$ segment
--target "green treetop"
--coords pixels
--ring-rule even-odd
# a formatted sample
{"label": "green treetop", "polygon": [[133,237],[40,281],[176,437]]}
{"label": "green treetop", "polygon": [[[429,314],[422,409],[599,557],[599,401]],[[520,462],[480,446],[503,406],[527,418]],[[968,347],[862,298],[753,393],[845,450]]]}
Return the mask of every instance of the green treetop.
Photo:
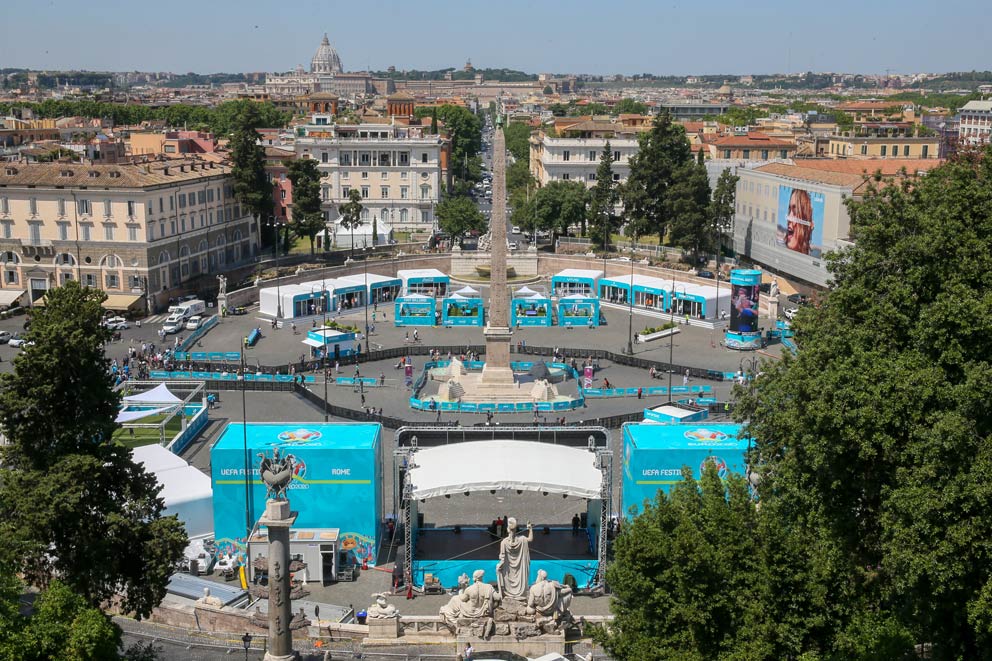
{"label": "green treetop", "polygon": [[298,159],[284,163],[289,170],[288,175],[293,187],[292,228],[297,236],[308,239],[310,244],[310,253],[314,254],[314,244],[316,236],[326,228],[321,202],[320,191],[320,182],[321,176],[316,159]]}
{"label": "green treetop", "polygon": [[608,248],[612,233],[616,231],[619,226],[619,218],[616,212],[616,205],[619,197],[616,183],[613,180],[613,171],[612,167],[613,159],[611,143],[607,141],[604,147],[596,173],[596,183],[589,194],[588,220],[590,227],[590,235],[595,246],[604,249]]}

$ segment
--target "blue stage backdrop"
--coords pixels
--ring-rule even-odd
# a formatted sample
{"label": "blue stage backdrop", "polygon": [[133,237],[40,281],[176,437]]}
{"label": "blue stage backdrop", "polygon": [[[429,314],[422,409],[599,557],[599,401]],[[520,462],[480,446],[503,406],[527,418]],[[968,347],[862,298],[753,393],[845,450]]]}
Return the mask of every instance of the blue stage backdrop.
{"label": "blue stage backdrop", "polygon": [[702,467],[707,459],[713,459],[723,477],[729,472],[744,474],[746,469],[745,463],[748,440],[740,436],[740,424],[680,424],[628,423],[623,426],[623,469],[621,502],[623,515],[630,518],[641,511],[644,501],[654,501],[658,490],[669,492],[674,485],[681,481],[682,466],[689,466],[697,480],[701,475]]}
{"label": "blue stage backdrop", "polygon": [[[249,423],[247,430],[248,457],[251,463],[250,519],[253,525],[264,512],[266,494],[264,484],[258,475],[259,453],[269,453],[278,446],[281,453],[294,455],[298,462],[288,494],[292,510],[300,513],[295,526],[302,528],[339,528],[340,549],[351,554],[353,562],[375,564],[381,532],[382,490],[381,426],[377,424],[321,423],[259,424]],[[245,461],[244,430],[242,423],[230,423],[211,451],[215,539],[220,552],[237,554],[243,558],[246,533]]]}

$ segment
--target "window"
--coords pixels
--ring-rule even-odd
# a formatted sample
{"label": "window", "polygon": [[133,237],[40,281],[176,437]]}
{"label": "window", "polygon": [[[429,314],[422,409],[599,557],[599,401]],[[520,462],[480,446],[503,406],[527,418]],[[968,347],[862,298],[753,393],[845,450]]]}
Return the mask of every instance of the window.
{"label": "window", "polygon": [[196,193],[191,191],[188,195],[188,202],[190,206],[192,206],[197,203],[196,202]]}
{"label": "window", "polygon": [[614,162],[619,162],[621,159],[621,152],[619,151],[614,151],[613,154],[613,158]]}
{"label": "window", "polygon": [[18,275],[16,270],[7,269],[5,273],[5,280],[7,284],[18,284]]}
{"label": "window", "polygon": [[38,222],[31,222],[28,224],[29,228],[29,239],[31,244],[38,245],[41,241],[41,232],[42,224]]}
{"label": "window", "polygon": [[136,216],[136,203],[133,201],[127,201],[127,215],[132,218]]}
{"label": "window", "polygon": [[286,198],[286,190],[284,189],[280,189],[280,198],[281,200],[285,200]]}
{"label": "window", "polygon": [[596,152],[594,151],[589,151],[588,154],[588,160],[591,161],[595,161],[596,159]]}
{"label": "window", "polygon": [[595,181],[596,179],[596,174],[594,173],[589,173],[587,176],[588,181]]}
{"label": "window", "polygon": [[113,273],[107,273],[105,276],[105,283],[106,288],[111,289],[119,289],[118,275]]}
{"label": "window", "polygon": [[370,212],[368,208],[363,208],[361,212],[361,219],[363,223],[369,220],[370,216]]}
{"label": "window", "polygon": [[570,175],[569,173],[565,173],[562,175],[562,179],[564,180],[568,180],[570,179]]}
{"label": "window", "polygon": [[767,150],[762,150],[761,153],[761,159],[763,160],[767,160],[769,155],[769,151]]}
{"label": "window", "polygon": [[726,159],[730,159],[731,157],[731,150],[729,149],[725,149],[724,152],[724,158]]}
{"label": "window", "polygon": [[421,163],[423,164],[427,164],[428,162],[428,154],[426,153],[422,153],[421,158]]}
{"label": "window", "polygon": [[340,165],[345,166],[350,166],[352,163],[351,152],[341,152],[339,156]]}
{"label": "window", "polygon": [[425,185],[420,187],[421,199],[430,199],[430,186]]}
{"label": "window", "polygon": [[110,200],[104,200],[103,207],[104,207],[103,212],[105,217],[110,217],[112,214],[112,205]]}
{"label": "window", "polygon": [[350,187],[348,186],[342,186],[341,193],[342,198],[348,198],[350,194]]}
{"label": "window", "polygon": [[0,213],[7,214],[9,213],[9,198],[5,196],[0,198]]}
{"label": "window", "polygon": [[388,199],[389,197],[389,187],[387,186],[382,186],[381,189],[381,198],[384,199]]}
{"label": "window", "polygon": [[925,159],[928,158],[929,145],[923,145],[922,148],[921,157]]}
{"label": "window", "polygon": [[127,227],[128,233],[128,241],[138,241],[138,227],[135,225],[130,225]]}
{"label": "window", "polygon": [[85,285],[89,287],[95,287],[95,278],[94,274],[88,273],[84,275]]}
{"label": "window", "polygon": [[427,210],[422,210],[421,213],[421,222],[426,224],[431,222],[430,216],[430,212]]}
{"label": "window", "polygon": [[784,149],[780,151],[780,158],[784,159],[788,158],[788,151]]}
{"label": "window", "polygon": [[570,153],[568,150],[564,150],[562,154],[562,157],[563,161],[569,161],[570,159]]}
{"label": "window", "polygon": [[160,213],[164,212],[164,202],[162,197],[161,196],[158,200],[159,204],[159,211]]}
{"label": "window", "polygon": [[66,206],[65,199],[60,198],[57,202],[58,214],[59,216],[64,217],[66,214]]}
{"label": "window", "polygon": [[381,171],[383,172],[380,172],[380,178],[384,179],[389,177],[389,173],[385,171]]}
{"label": "window", "polygon": [[369,174],[367,171],[363,171],[361,174],[361,178],[363,179],[367,179],[369,178]]}
{"label": "window", "polygon": [[186,198],[184,194],[180,194],[178,200],[179,198],[179,208],[182,209],[186,207]]}
{"label": "window", "polygon": [[38,215],[37,199],[33,197],[29,199],[29,211],[32,216]]}
{"label": "window", "polygon": [[904,145],[903,154],[904,157],[908,157],[910,154],[910,145]]}
{"label": "window", "polygon": [[367,199],[369,196],[369,190],[370,192],[369,186],[362,186],[361,188],[361,192],[362,198]]}
{"label": "window", "polygon": [[614,173],[613,176],[613,181],[615,182],[619,182],[620,180],[620,174],[616,173]]}
{"label": "window", "polygon": [[408,179],[408,175],[409,173],[405,171],[404,171],[400,173],[400,176],[401,180],[405,180]]}
{"label": "window", "polygon": [[401,223],[407,223],[409,214],[408,209],[405,209],[405,208],[400,210],[400,215],[399,213]]}
{"label": "window", "polygon": [[214,200],[214,189],[209,189],[206,191],[207,197],[207,202],[211,204]]}
{"label": "window", "polygon": [[350,177],[350,172],[346,171],[345,171],[341,173],[341,178],[344,179],[349,179]]}
{"label": "window", "polygon": [[169,199],[169,206],[171,212],[175,209],[175,203],[174,198],[170,196]]}
{"label": "window", "polygon": [[105,235],[105,241],[113,241],[115,233],[115,226],[110,224],[106,224],[108,225],[104,225]]}
{"label": "window", "polygon": [[898,154],[898,145],[892,145],[892,156],[897,158]]}
{"label": "window", "polygon": [[408,199],[409,195],[409,187],[407,186],[401,186],[400,189],[400,199]]}
{"label": "window", "polygon": [[329,162],[329,153],[325,151],[321,153],[321,162],[325,164]]}
{"label": "window", "polygon": [[887,146],[883,144],[880,148],[880,155],[884,158],[887,154]]}
{"label": "window", "polygon": [[860,154],[863,155],[867,155],[868,151],[868,145],[866,144],[862,144],[860,148]]}
{"label": "window", "polygon": [[64,241],[69,240],[69,223],[65,222],[58,222],[57,225],[59,237],[59,240]]}
{"label": "window", "polygon": [[409,153],[405,152],[400,152],[398,155],[398,164],[401,166],[405,166],[409,165]]}
{"label": "window", "polygon": [[56,256],[55,260],[55,264],[59,266],[73,266],[75,261],[71,254],[67,253],[61,253]]}
{"label": "window", "polygon": [[160,222],[159,228],[160,232],[160,238],[164,238],[166,235],[165,223],[164,222]]}
{"label": "window", "polygon": [[745,159],[749,159],[750,157],[750,149],[744,149],[742,153],[742,158]]}
{"label": "window", "polygon": [[197,192],[197,199],[199,204],[204,204],[206,200],[206,192],[202,190]]}
{"label": "window", "polygon": [[148,241],[150,242],[154,241],[154,231],[155,227],[153,224],[149,224],[148,227]]}
{"label": "window", "polygon": [[[180,231],[183,232],[186,230],[186,218],[185,216],[181,216],[180,221]],[[195,220],[191,220],[191,224],[195,222]]]}
{"label": "window", "polygon": [[84,241],[90,241],[92,237],[92,224],[80,224],[81,239]]}

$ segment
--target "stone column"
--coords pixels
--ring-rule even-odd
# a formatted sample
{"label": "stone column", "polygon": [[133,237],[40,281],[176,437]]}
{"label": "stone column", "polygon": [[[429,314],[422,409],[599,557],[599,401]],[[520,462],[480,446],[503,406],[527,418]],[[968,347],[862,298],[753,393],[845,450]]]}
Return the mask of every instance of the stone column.
{"label": "stone column", "polygon": [[488,312],[488,322],[484,333],[486,340],[486,360],[481,379],[483,385],[513,385],[513,375],[510,366],[509,345],[512,333],[509,327],[509,302],[507,286],[506,192],[505,188],[506,150],[502,124],[498,120],[493,142],[493,197],[490,229],[491,251],[490,308]]}
{"label": "stone column", "polygon": [[297,658],[292,646],[292,632],[289,626],[292,620],[291,593],[289,566],[290,558],[289,532],[298,515],[290,510],[288,500],[268,499],[265,512],[259,522],[260,526],[266,526],[268,533],[268,555],[269,597],[268,612],[269,628],[267,652],[264,657],[265,661],[288,661]]}

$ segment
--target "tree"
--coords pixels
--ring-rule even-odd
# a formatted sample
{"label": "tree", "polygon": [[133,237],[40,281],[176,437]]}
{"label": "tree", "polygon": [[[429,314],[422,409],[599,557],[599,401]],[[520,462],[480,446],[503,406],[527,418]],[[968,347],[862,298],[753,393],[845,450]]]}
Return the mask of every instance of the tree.
{"label": "tree", "polygon": [[349,201],[340,208],[341,218],[340,225],[342,229],[350,230],[351,234],[351,253],[353,256],[354,250],[354,229],[362,225],[362,215],[363,211],[362,198],[360,191],[353,187],[349,192]]}
{"label": "tree", "polygon": [[440,229],[451,236],[453,243],[466,233],[472,231],[484,231],[487,225],[486,219],[472,200],[467,197],[461,196],[457,197],[449,197],[437,205],[435,213]]}
{"label": "tree", "polygon": [[112,388],[104,345],[111,336],[101,324],[103,292],[71,282],[47,292],[45,308],[34,308],[27,337],[34,343],[16,357],[13,372],[0,376],[0,424],[10,444],[3,448],[0,472],[0,517],[16,545],[14,562],[28,583],[45,588],[55,576],[94,607],[118,593],[123,609],[146,617],[165,595],[165,587],[188,541],[182,524],[174,517],[162,517],[163,506],[155,478],[132,460],[130,449],[112,439],[119,407],[119,396]]}
{"label": "tree", "polygon": [[430,133],[433,135],[437,135],[439,131],[437,109],[436,107],[433,107],[431,111],[431,116]]}
{"label": "tree", "polygon": [[528,190],[536,187],[536,181],[530,171],[529,166],[526,160],[516,160],[506,168],[506,185],[508,198],[511,198],[518,191],[522,191],[526,194]]}
{"label": "tree", "polygon": [[[854,247],[827,257],[833,284],[818,305],[804,309],[794,322],[799,353],[765,367],[752,392],[741,392],[737,415],[749,421],[747,432],[754,441],[750,464],[762,478],[758,490],[763,502],[781,510],[786,524],[808,539],[826,561],[819,564],[818,588],[829,601],[844,607],[835,626],[835,645],[875,639],[875,634],[908,630],[915,642],[933,644],[932,659],[989,659],[992,646],[992,511],[987,507],[992,490],[988,475],[992,467],[992,371],[987,360],[992,351],[992,301],[989,278],[992,271],[992,150],[969,153],[922,176],[868,191],[861,202],[848,202]],[[879,625],[874,613],[889,614]]]}
{"label": "tree", "polygon": [[546,95],[552,95],[553,93],[553,89],[551,85],[546,85],[543,90],[543,94]]}
{"label": "tree", "polygon": [[464,107],[445,104],[439,107],[436,111],[451,139],[452,147],[452,164],[456,169],[456,173],[463,179],[467,178],[466,167],[467,160],[481,152],[482,138],[482,122],[478,116]]}
{"label": "tree", "polygon": [[691,250],[696,259],[704,249],[713,244],[715,232],[710,211],[711,194],[707,172],[704,166],[691,160],[676,169],[668,193],[671,222],[670,227],[670,239],[672,243],[686,250]]}
{"label": "tree", "polygon": [[611,236],[619,227],[618,217],[616,213],[616,206],[618,198],[617,186],[613,180],[613,172],[612,165],[613,161],[611,143],[606,141],[596,173],[596,185],[591,189],[588,213],[588,219],[590,227],[590,235],[595,245],[604,250],[608,248]]}
{"label": "tree", "polygon": [[618,102],[614,108],[614,114],[636,114],[643,115],[647,113],[648,109],[645,103],[628,98],[623,98]]}
{"label": "tree", "polygon": [[516,162],[523,162],[529,166],[529,159],[530,145],[529,141],[531,133],[530,127],[527,123],[521,122],[509,122],[504,130],[507,150],[512,154]]}
{"label": "tree", "polygon": [[372,244],[373,247],[378,244],[378,238],[377,217],[373,214],[372,223],[372,230],[371,234]]}
{"label": "tree", "polygon": [[710,205],[709,214],[716,232],[716,248],[718,259],[722,249],[723,236],[732,230],[732,226],[736,205],[736,187],[739,177],[733,174],[729,168],[725,168],[718,179]]}
{"label": "tree", "polygon": [[273,216],[272,187],[265,172],[265,160],[264,149],[259,143],[259,136],[255,129],[256,125],[261,121],[257,109],[253,103],[243,107],[235,120],[235,127],[231,135],[229,146],[231,154],[233,186],[236,199],[262,224]]}
{"label": "tree", "polygon": [[320,182],[321,176],[316,159],[306,159],[289,160],[284,163],[288,169],[288,176],[293,186],[292,230],[298,237],[309,239],[310,247],[310,253],[314,254],[315,237],[322,231],[326,229],[320,194]]}
{"label": "tree", "polygon": [[684,165],[692,162],[691,149],[682,127],[674,123],[667,112],[663,112],[656,117],[651,130],[641,135],[638,153],[630,159],[630,173],[622,192],[628,234],[634,236],[657,234],[662,242],[674,218],[673,212],[680,204],[671,199],[672,195],[670,189],[675,181],[676,173]]}
{"label": "tree", "polygon": [[41,594],[35,604],[34,612],[26,621],[20,637],[21,641],[18,658],[27,661],[102,661],[119,658],[118,650],[122,639],[121,630],[98,608],[87,605],[87,601],[56,580]]}
{"label": "tree", "polygon": [[587,190],[581,182],[556,180],[537,190],[533,196],[531,203],[534,223],[538,229],[546,230],[552,233],[552,242],[554,243],[558,235],[567,233],[571,227],[579,226],[584,234],[586,215]]}

